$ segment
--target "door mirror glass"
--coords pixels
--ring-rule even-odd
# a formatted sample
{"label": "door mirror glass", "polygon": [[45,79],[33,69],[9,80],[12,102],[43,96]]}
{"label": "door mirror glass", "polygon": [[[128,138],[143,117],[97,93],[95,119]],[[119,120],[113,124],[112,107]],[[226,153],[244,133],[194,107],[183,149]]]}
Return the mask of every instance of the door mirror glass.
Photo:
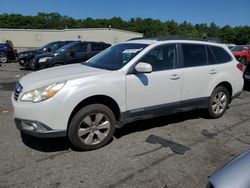
{"label": "door mirror glass", "polygon": [[151,73],[152,71],[152,66],[150,64],[142,62],[139,62],[135,67],[136,72],[141,73]]}

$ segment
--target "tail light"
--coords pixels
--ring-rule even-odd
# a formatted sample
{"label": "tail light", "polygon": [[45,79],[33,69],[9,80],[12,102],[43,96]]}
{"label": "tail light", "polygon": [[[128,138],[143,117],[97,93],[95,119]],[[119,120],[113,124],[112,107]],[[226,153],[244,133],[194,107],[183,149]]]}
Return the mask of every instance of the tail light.
{"label": "tail light", "polygon": [[239,70],[243,72],[244,65],[241,63],[239,63],[236,65]]}

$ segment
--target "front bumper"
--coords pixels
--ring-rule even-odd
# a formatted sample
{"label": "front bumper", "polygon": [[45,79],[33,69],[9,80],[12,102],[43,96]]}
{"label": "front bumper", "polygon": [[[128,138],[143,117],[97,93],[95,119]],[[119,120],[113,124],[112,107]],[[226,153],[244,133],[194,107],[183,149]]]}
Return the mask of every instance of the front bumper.
{"label": "front bumper", "polygon": [[231,101],[240,96],[242,92],[243,91],[241,91],[236,93],[231,97]]}
{"label": "front bumper", "polygon": [[17,128],[22,132],[29,135],[42,138],[62,137],[64,137],[67,135],[67,131],[65,130],[58,130],[52,129],[44,124],[40,122],[36,121],[25,120],[17,118],[14,119]]}
{"label": "front bumper", "polygon": [[22,59],[18,58],[17,60],[20,66],[24,67],[25,68],[29,68],[29,60],[25,58],[20,58]]}
{"label": "front bumper", "polygon": [[[38,127],[40,124],[40,128],[46,128],[41,130],[43,130],[44,131],[33,130],[32,127],[30,131],[29,127],[21,126],[20,125],[20,121],[16,121],[17,125],[17,127],[19,127],[21,131],[26,132],[28,133],[26,134],[33,134],[33,133],[38,136],[42,134],[40,137],[46,133],[47,135],[47,133],[53,137],[53,133],[55,132],[62,131],[67,130],[68,122],[68,116],[69,118],[71,112],[67,112],[67,111],[62,104],[64,104],[61,97],[62,97],[63,93],[61,94],[59,93],[51,99],[46,100],[38,103],[26,102],[20,101],[20,99],[24,92],[20,92],[19,97],[14,98],[14,94],[12,94],[12,103],[14,111],[13,115],[15,119],[19,120],[23,120],[26,122],[38,123]],[[61,135],[65,135],[67,134],[63,134]]]}
{"label": "front bumper", "polygon": [[47,64],[47,62],[40,63],[38,62],[34,59],[32,60],[31,60],[30,64],[30,68],[35,71],[47,68],[49,67]]}

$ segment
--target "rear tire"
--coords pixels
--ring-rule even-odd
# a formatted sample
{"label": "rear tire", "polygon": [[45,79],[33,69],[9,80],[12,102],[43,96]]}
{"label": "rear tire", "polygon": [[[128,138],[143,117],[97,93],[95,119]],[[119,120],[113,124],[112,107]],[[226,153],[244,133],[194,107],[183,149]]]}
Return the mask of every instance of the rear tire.
{"label": "rear tire", "polygon": [[222,117],[226,110],[227,110],[230,98],[230,96],[228,91],[225,87],[221,86],[219,86],[215,88],[211,95],[209,99],[208,106],[208,116],[211,118],[217,118]]}
{"label": "rear tire", "polygon": [[83,108],[75,114],[71,122],[68,129],[68,137],[74,147],[79,150],[92,150],[97,149],[104,146],[110,141],[113,136],[115,129],[116,121],[115,117],[113,113],[109,108],[104,105],[100,104],[93,104],[87,106]]}

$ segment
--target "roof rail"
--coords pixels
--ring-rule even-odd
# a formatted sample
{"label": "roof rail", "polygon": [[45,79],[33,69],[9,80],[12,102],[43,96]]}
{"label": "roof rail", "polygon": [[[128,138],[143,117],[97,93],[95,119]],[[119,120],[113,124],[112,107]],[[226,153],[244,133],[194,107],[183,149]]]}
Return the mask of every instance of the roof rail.
{"label": "roof rail", "polygon": [[175,35],[171,35],[169,36],[153,37],[138,37],[130,39],[127,41],[138,40],[155,40],[159,41],[170,40],[187,40],[202,41],[218,43],[221,43],[221,40],[219,38],[209,37],[199,38],[180,36]]}
{"label": "roof rail", "polygon": [[126,41],[139,40],[157,40],[157,38],[147,37],[136,37],[134,38],[129,39]]}

